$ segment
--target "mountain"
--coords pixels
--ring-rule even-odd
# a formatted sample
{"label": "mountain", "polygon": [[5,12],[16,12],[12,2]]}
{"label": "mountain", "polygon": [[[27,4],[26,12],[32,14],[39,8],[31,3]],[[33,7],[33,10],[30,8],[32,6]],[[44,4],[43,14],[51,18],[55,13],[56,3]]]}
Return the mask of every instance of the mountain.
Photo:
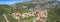
{"label": "mountain", "polygon": [[[56,8],[54,7],[60,8],[60,2],[56,1],[49,1],[45,3],[37,3],[27,2],[17,3],[13,4],[13,7],[16,8],[23,9],[21,8],[27,9],[28,5],[31,4],[35,6],[35,8],[34,6],[35,10],[43,9],[52,8]],[[28,10],[30,10],[30,11],[34,8],[32,8]],[[30,5],[30,7],[31,7],[31,6]]]}

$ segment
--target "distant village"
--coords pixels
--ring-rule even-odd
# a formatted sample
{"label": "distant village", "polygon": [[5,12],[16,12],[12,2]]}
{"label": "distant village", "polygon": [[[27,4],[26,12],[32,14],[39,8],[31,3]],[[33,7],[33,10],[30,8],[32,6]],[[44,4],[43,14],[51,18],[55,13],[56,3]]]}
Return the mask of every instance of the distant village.
{"label": "distant village", "polygon": [[[48,12],[50,8],[57,8],[55,7],[59,8],[60,7],[60,3],[54,0],[33,0],[31,1],[26,1],[19,3],[15,3],[11,6],[15,9],[16,9],[20,10],[18,9],[25,9],[26,11],[30,11],[28,12],[21,13],[19,12],[14,12],[10,15],[14,18],[13,19],[19,20],[17,21],[20,22],[20,20],[18,19],[24,18],[22,19],[26,18],[33,16],[35,18],[32,18],[33,22],[37,22],[35,21],[38,20],[42,22],[47,22],[48,18]],[[4,18],[5,16],[6,22],[10,22],[9,21],[6,16],[6,14],[3,14]],[[28,8],[28,6],[29,6],[29,7]],[[29,19],[27,19],[27,20],[28,20]],[[25,21],[25,20],[24,19],[24,21]],[[16,11],[17,11],[17,10],[16,10]]]}

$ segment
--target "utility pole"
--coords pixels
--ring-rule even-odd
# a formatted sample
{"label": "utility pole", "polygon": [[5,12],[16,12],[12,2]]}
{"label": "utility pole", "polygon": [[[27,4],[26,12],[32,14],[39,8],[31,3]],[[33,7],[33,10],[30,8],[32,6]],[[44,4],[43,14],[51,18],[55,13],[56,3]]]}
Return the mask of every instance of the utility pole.
{"label": "utility pole", "polygon": [[4,18],[5,18],[6,22],[9,22],[5,14],[3,14]]}

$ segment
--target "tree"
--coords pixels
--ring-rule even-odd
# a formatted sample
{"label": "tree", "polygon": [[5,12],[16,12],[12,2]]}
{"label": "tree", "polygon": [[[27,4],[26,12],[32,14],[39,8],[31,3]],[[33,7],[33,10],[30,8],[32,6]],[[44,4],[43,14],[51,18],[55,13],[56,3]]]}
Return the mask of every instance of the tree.
{"label": "tree", "polygon": [[5,13],[9,13],[12,12],[13,8],[5,4],[1,5],[0,6],[0,14],[3,13],[1,14]]}
{"label": "tree", "polygon": [[[13,12],[14,9],[11,7],[5,4],[1,4],[3,5],[0,5],[0,19],[3,19],[4,20],[3,14],[9,15],[9,14]],[[0,22],[1,22],[1,21],[0,20]]]}
{"label": "tree", "polygon": [[60,8],[50,8],[50,11],[48,11],[48,17],[50,22],[59,22],[60,20]]}

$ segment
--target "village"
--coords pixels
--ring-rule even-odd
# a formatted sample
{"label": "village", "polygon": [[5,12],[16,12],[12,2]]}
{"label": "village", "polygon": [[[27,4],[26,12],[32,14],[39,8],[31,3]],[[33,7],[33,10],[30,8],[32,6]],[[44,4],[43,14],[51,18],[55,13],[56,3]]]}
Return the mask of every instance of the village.
{"label": "village", "polygon": [[27,1],[23,0],[23,2],[21,2],[13,3],[12,5],[0,4],[0,18],[1,20],[0,21],[3,22],[60,22],[60,10],[59,12],[60,8],[60,2],[56,0],[25,0]]}

